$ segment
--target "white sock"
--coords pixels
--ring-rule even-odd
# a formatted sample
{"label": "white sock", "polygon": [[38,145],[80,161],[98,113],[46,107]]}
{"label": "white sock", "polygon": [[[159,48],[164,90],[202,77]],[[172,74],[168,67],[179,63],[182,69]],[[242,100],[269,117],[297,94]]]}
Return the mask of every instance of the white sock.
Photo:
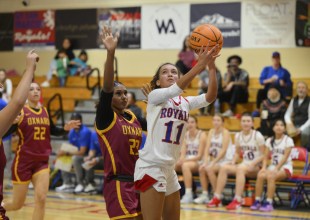
{"label": "white sock", "polygon": [[241,202],[242,198],[241,200],[241,196],[237,196],[235,195],[234,199],[235,199],[239,202]]}
{"label": "white sock", "polygon": [[261,197],[255,197],[255,200],[261,202]]}
{"label": "white sock", "polygon": [[273,201],[273,200],[274,199],[267,198],[267,203],[268,201],[271,205]]}
{"label": "white sock", "polygon": [[208,191],[202,191],[202,195],[208,195]]}
{"label": "white sock", "polygon": [[192,189],[190,188],[186,188],[185,190],[185,194],[191,195],[192,193]]}
{"label": "white sock", "polygon": [[214,197],[215,197],[220,200],[221,200],[221,195],[220,195],[216,193],[214,193]]}

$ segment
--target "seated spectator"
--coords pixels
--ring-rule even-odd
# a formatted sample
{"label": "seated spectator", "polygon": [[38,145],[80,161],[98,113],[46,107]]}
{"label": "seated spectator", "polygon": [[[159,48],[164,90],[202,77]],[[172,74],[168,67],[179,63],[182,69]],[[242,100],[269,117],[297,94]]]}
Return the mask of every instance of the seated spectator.
{"label": "seated spectator", "polygon": [[267,94],[267,99],[266,99],[262,102],[261,109],[261,121],[260,132],[265,136],[269,137],[273,135],[273,131],[272,128],[275,122],[275,121],[280,120],[278,119],[284,120],[284,116],[286,109],[286,101],[281,98],[281,95],[278,89],[273,87],[270,87]]}
{"label": "seated spectator", "polygon": [[[50,80],[51,80],[53,75],[57,75],[57,62],[56,62],[59,57],[59,51],[65,51],[69,61],[73,60],[75,57],[73,50],[72,44],[70,39],[66,38],[63,41],[62,46],[57,52],[53,60],[51,61],[49,69],[46,75],[46,81],[45,81],[40,85],[43,87],[49,87],[50,85]],[[69,68],[71,68],[72,67],[69,63]]]}
{"label": "seated spectator", "polygon": [[84,190],[85,193],[90,193],[96,191],[94,177],[94,171],[97,170],[102,170],[104,169],[103,164],[103,159],[99,143],[98,138],[96,131],[92,131],[91,134],[91,141],[88,156],[84,157],[84,164],[87,164],[88,167],[83,167],[89,169],[85,169],[85,177],[86,181],[85,184],[86,186]]}
{"label": "seated spectator", "polygon": [[[75,173],[77,184],[74,190],[75,193],[79,193],[83,192],[84,188],[85,175],[82,166],[84,160],[84,156],[86,156],[90,145],[91,130],[85,126],[82,122],[82,115],[78,113],[73,113],[70,120],[80,120],[81,124],[79,128],[70,130],[69,135],[69,143],[77,147],[78,151],[73,155],[72,154],[73,165]],[[63,192],[70,191],[74,186],[71,181],[70,173],[64,171],[60,171],[62,172],[63,186],[56,187],[56,191]],[[57,155],[59,156],[68,155],[70,154],[64,152],[60,150]]]}
{"label": "seated spectator", "polygon": [[[201,114],[204,115],[209,115],[210,113],[210,109],[212,105],[214,106],[215,113],[219,113],[220,111],[220,104],[218,96],[219,97],[220,97],[222,92],[222,77],[220,72],[217,68],[216,70],[216,72],[218,87],[218,94],[217,98],[214,102],[214,104],[208,106],[209,107],[199,109]],[[202,72],[199,75],[199,94],[206,93],[208,89],[209,79],[208,65],[207,67],[206,65],[206,69]]]}
{"label": "seated spectator", "polygon": [[72,65],[72,67],[70,69],[70,75],[73,76],[86,76],[87,74],[90,70],[90,66],[88,64],[87,66],[88,56],[85,50],[82,50],[77,58],[75,58],[70,61],[70,65]]}
{"label": "seated spectator", "polygon": [[128,100],[127,105],[127,109],[128,109],[134,113],[138,120],[141,125],[142,129],[142,130],[146,131],[147,129],[147,123],[145,117],[144,117],[142,109],[138,106],[136,104],[136,96],[134,92],[127,92],[127,96]]}
{"label": "seated spectator", "polygon": [[67,55],[64,50],[60,50],[58,54],[58,59],[56,61],[56,68],[57,74],[59,81],[59,85],[60,87],[64,87],[66,84],[66,80],[68,73],[68,63],[69,61]]}
{"label": "seated spectator", "polygon": [[223,116],[226,117],[232,116],[234,115],[234,111],[237,103],[247,103],[249,94],[248,91],[249,80],[249,76],[248,72],[243,69],[239,68],[242,62],[242,58],[241,57],[237,55],[232,55],[234,56],[230,56],[227,60],[228,66],[227,74],[226,72],[224,76],[223,87],[223,92],[220,98],[221,102],[228,102],[230,106],[230,109],[223,113]]}
{"label": "seated spectator", "polygon": [[182,74],[185,74],[195,65],[196,61],[195,53],[189,46],[189,36],[187,36],[184,40],[182,49],[179,53],[178,56],[178,60],[176,63],[177,68],[179,69]]}
{"label": "seated spectator", "polygon": [[192,174],[198,172],[199,165],[201,162],[206,144],[206,133],[201,130],[197,128],[197,119],[193,116],[189,116],[188,123],[188,130],[185,135],[185,139],[184,139],[180,158],[176,165],[176,172],[181,170],[183,175],[185,188],[185,195],[181,198],[181,203],[193,203],[192,184]]}
{"label": "seated spectator", "polygon": [[0,82],[3,86],[0,90],[0,91],[2,94],[2,98],[7,104],[10,101],[12,94],[13,89],[12,82],[9,78],[6,77],[6,73],[5,69],[0,69]]}
{"label": "seated spectator", "polygon": [[290,73],[286,69],[282,67],[280,60],[280,53],[278,52],[273,52],[272,57],[272,66],[268,66],[263,69],[260,76],[260,84],[264,86],[264,88],[258,91],[256,105],[257,109],[259,109],[262,101],[267,98],[267,93],[268,89],[272,86],[277,88],[280,92],[282,98],[286,99],[287,97],[292,95],[292,83]]}
{"label": "seated spectator", "polygon": [[287,129],[288,133],[290,136],[294,136],[301,135],[301,145],[309,150],[310,150],[310,99],[308,95],[308,85],[304,82],[298,82],[297,85],[297,96],[292,99],[287,110],[285,114],[285,121],[287,125]]}

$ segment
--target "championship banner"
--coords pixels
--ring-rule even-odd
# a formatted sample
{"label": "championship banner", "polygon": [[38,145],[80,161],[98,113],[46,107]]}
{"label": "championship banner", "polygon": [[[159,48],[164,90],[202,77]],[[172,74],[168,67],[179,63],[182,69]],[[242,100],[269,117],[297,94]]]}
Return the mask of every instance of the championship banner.
{"label": "championship banner", "polygon": [[[130,8],[124,8],[102,9],[98,9],[98,15],[99,33],[101,33],[103,25],[107,25],[112,27],[112,33],[118,32],[120,35],[118,42],[118,48],[140,49],[141,43],[141,7],[132,7]],[[98,46],[101,48],[104,47],[99,36],[97,39]]]}
{"label": "championship banner", "polygon": [[308,0],[298,0],[296,4],[296,16],[295,29],[296,45],[298,46],[302,46],[309,47],[310,45],[310,1]]}
{"label": "championship banner", "polygon": [[142,38],[141,36],[142,49],[182,49],[183,42],[186,36],[189,35],[189,15],[190,9],[189,4],[168,4],[166,5],[148,5],[142,6]]}
{"label": "championship banner", "polygon": [[56,10],[56,47],[61,49],[62,45],[63,39],[67,38],[71,40],[73,49],[86,49],[97,48],[96,40],[98,35],[97,13],[97,9],[80,9],[76,10]]}
{"label": "championship banner", "polygon": [[12,51],[13,49],[13,37],[14,19],[14,14],[12,13],[1,13],[0,16],[0,51]]}
{"label": "championship banner", "polygon": [[43,10],[39,11],[16,12],[14,15],[14,50],[18,50],[34,48],[47,49],[53,49],[55,40],[55,26],[54,11],[50,10]]}
{"label": "championship banner", "polygon": [[196,27],[201,24],[208,23],[213,25],[220,29],[222,33],[224,40],[223,47],[240,47],[241,23],[240,18],[241,4],[237,2],[235,3],[225,3],[203,4],[192,4],[190,9],[191,13],[190,18],[190,29],[192,30]]}
{"label": "championship banner", "polygon": [[249,1],[242,1],[242,31],[241,46],[249,48],[257,48],[280,47],[295,47],[295,35],[294,31],[295,15],[295,7],[296,1],[288,0],[266,0],[256,1],[253,0]]}

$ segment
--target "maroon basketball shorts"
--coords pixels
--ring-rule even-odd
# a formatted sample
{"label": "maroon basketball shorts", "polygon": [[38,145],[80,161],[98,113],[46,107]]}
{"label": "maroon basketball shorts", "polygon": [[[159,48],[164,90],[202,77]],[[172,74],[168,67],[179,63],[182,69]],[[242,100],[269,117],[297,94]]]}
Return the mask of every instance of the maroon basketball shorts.
{"label": "maroon basketball shorts", "polygon": [[49,172],[49,168],[48,161],[34,161],[30,159],[23,159],[19,157],[15,157],[12,166],[12,180],[14,184],[27,184],[31,181],[32,177],[42,172]]}
{"label": "maroon basketball shorts", "polygon": [[103,194],[105,199],[107,212],[110,218],[116,219],[131,218],[140,215],[141,213],[139,194],[135,191],[133,182],[125,182],[117,180],[107,180],[104,184],[103,190]]}

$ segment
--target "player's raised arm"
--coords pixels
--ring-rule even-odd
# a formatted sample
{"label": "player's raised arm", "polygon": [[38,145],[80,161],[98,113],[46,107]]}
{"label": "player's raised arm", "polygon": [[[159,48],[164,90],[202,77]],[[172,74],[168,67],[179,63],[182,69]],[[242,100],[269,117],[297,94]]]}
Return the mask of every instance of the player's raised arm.
{"label": "player's raised arm", "polygon": [[30,85],[33,79],[37,61],[39,60],[39,56],[36,54],[34,50],[30,50],[32,51],[29,51],[26,57],[26,68],[24,72],[23,76],[17,87],[11,100],[7,106],[0,112],[0,137],[2,137],[9,128],[21,110],[24,105],[27,98]]}
{"label": "player's raised arm", "polygon": [[208,90],[206,94],[206,100],[208,103],[212,103],[215,100],[217,96],[218,86],[216,72],[215,59],[219,56],[212,56],[209,61],[208,63],[209,71],[209,85]]}
{"label": "player's raised arm", "polygon": [[111,27],[104,26],[101,34],[101,38],[104,45],[107,51],[107,57],[104,69],[104,77],[103,90],[106,92],[112,92],[114,87],[114,62],[115,50],[117,46],[118,38],[118,33],[113,36],[112,32]]}

